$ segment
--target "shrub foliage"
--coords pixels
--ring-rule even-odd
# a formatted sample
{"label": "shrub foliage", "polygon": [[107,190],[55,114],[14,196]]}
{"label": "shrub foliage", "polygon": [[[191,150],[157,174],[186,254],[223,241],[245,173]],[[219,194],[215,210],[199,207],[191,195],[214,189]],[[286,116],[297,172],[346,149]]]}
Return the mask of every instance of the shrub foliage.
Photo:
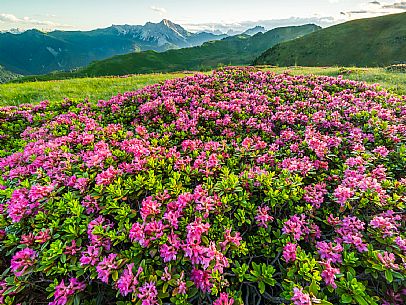
{"label": "shrub foliage", "polygon": [[405,295],[406,239],[404,232],[406,188],[406,97],[394,96],[376,86],[330,77],[280,75],[243,68],[229,68],[216,71],[211,75],[198,74],[129,92],[98,103],[66,101],[0,108],[0,304],[7,304],[143,304],[294,304],[403,304]]}

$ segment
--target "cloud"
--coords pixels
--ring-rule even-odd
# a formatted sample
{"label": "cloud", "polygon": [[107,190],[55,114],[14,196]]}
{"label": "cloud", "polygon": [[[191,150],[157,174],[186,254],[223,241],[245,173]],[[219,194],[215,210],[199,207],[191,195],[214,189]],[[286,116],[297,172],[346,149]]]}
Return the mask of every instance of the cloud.
{"label": "cloud", "polygon": [[399,11],[406,11],[406,1],[397,2],[391,3],[385,2],[381,2],[374,0],[376,1],[371,1],[367,3],[363,3],[360,8],[355,10],[342,12],[340,13],[345,16],[349,19],[358,18],[364,18],[377,16],[389,14],[399,13]]}
{"label": "cloud", "polygon": [[56,28],[69,28],[72,26],[56,23],[49,20],[42,20],[34,19],[28,16],[20,18],[12,14],[6,13],[0,13],[0,22],[6,25],[2,27],[27,29],[31,28],[40,27],[45,30],[48,30]]}
{"label": "cloud", "polygon": [[5,22],[18,22],[22,20],[20,19],[15,16],[11,14],[1,13],[0,16],[0,21]]}
{"label": "cloud", "polygon": [[162,15],[167,13],[167,10],[164,8],[162,7],[152,6],[149,8],[155,12],[160,13],[158,14]]}
{"label": "cloud", "polygon": [[192,32],[199,32],[204,31],[216,33],[226,33],[233,30],[233,33],[242,33],[248,29],[252,28],[255,26],[263,26],[266,30],[270,30],[274,28],[286,26],[298,25],[302,25],[311,23],[326,27],[346,20],[341,19],[337,19],[332,17],[313,16],[315,17],[304,18],[294,17],[283,19],[264,20],[254,21],[243,21],[236,23],[229,23],[225,22],[221,23],[208,23],[192,24],[184,22],[180,22],[186,29]]}
{"label": "cloud", "polygon": [[393,9],[406,10],[406,1],[400,1],[402,2],[397,2],[393,4],[387,5],[383,5],[382,8],[387,9]]}

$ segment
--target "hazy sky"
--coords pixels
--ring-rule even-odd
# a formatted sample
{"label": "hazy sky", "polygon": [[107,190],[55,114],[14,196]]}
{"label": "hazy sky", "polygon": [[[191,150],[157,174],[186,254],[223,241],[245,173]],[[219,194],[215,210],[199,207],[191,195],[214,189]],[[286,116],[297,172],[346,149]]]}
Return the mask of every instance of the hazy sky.
{"label": "hazy sky", "polygon": [[[15,28],[24,29],[28,28],[51,29],[58,28],[67,30],[80,29],[91,29],[110,26],[112,24],[143,24],[148,21],[156,22],[164,18],[168,19],[183,25],[192,30],[197,30],[220,26],[230,27],[247,26],[259,21],[272,20],[294,20],[298,23],[315,20],[324,25],[346,20],[406,11],[406,1],[324,0],[285,0],[281,1],[267,0],[202,0],[198,1],[188,0],[0,0],[0,30]],[[272,27],[274,23],[264,24]]]}

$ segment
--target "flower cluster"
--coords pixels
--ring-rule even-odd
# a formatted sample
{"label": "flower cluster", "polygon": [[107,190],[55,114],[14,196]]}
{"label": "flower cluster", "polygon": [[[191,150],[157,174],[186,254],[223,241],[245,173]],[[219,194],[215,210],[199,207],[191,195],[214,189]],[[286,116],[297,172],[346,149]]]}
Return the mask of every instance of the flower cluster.
{"label": "flower cluster", "polygon": [[207,74],[197,74],[117,95],[108,101],[62,101],[0,108],[0,304],[47,302],[54,305],[71,304],[212,304],[221,305],[282,303],[305,304],[403,304],[406,266],[405,206],[406,198],[406,97],[397,96],[372,85],[332,77],[300,76],[258,71],[253,68],[226,68]]}

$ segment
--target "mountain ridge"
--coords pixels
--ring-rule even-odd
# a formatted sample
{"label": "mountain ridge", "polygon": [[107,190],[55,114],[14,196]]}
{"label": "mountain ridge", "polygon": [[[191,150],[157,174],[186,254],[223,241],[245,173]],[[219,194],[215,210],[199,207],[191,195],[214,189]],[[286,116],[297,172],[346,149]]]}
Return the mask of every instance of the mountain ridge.
{"label": "mountain ridge", "polygon": [[384,16],[355,20],[329,27],[303,37],[288,42],[284,42],[274,46],[263,53],[253,63],[257,65],[265,64],[283,66],[299,65],[304,66],[385,66],[396,63],[406,62],[406,13],[400,13]]}
{"label": "mountain ridge", "polygon": [[152,50],[160,52],[173,49],[196,46],[210,40],[223,39],[227,35],[218,35],[207,33],[192,33],[187,31],[183,27],[164,18],[160,23],[149,22],[144,25],[113,25],[109,27],[87,31],[63,31],[57,30],[49,32],[44,32],[33,29],[16,34],[12,33],[0,33],[0,64],[10,71],[24,75],[37,74],[45,74],[57,70],[68,70],[84,66],[93,61],[108,58],[112,56],[134,52]]}
{"label": "mountain ridge", "polygon": [[251,64],[254,59],[271,46],[282,41],[293,39],[322,29],[319,26],[312,24],[307,25],[276,28],[265,33],[260,32],[252,36],[243,34],[224,38],[222,40],[206,42],[200,46],[175,50],[170,50],[160,53],[153,51],[148,51],[123,55],[115,56],[105,60],[94,62],[87,66],[71,73],[58,73],[41,77],[35,76],[27,79],[43,80],[52,79],[91,76],[122,75],[140,73],[169,72],[187,70],[205,70],[218,67],[220,65],[244,65]]}

